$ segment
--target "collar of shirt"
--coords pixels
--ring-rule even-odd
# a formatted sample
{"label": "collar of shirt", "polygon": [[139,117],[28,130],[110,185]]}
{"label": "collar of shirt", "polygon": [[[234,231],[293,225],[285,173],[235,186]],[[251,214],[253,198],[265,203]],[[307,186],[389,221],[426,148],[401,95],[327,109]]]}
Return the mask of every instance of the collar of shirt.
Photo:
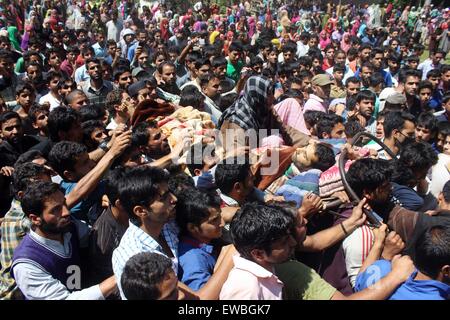
{"label": "collar of shirt", "polygon": [[[159,243],[152,237],[140,228],[135,225],[130,220],[129,225],[127,232],[133,239],[138,239],[137,246],[140,246],[141,252],[146,251],[157,251],[165,255],[163,249]],[[172,226],[173,224],[169,222],[165,224],[163,228],[162,233],[171,251],[176,259],[178,255],[177,253],[178,241],[178,232]]]}
{"label": "collar of shirt", "polygon": [[213,252],[213,248],[215,248],[211,245],[206,243],[203,243],[196,239],[191,237],[186,236],[182,238],[180,242],[184,244],[185,245],[190,246],[193,248],[197,248],[202,250],[210,254]]}
{"label": "collar of shirt", "polygon": [[239,203],[231,197],[227,196],[220,191],[220,189],[217,189],[217,190],[222,201],[228,206],[234,207],[238,207],[239,205]]}
{"label": "collar of shirt", "polygon": [[321,103],[325,102],[324,101],[323,99],[313,94],[310,94],[309,97],[311,99],[317,101]]}
{"label": "collar of shirt", "polygon": [[48,249],[49,250],[60,256],[66,257],[71,256],[71,252],[72,248],[70,244],[70,240],[72,236],[73,235],[69,232],[64,233],[63,238],[63,244],[62,244],[58,241],[45,238],[39,235],[32,230],[30,230],[30,237],[37,242]]}
{"label": "collar of shirt", "polygon": [[91,86],[91,82],[92,81],[88,80],[86,82],[86,87],[87,91],[88,91],[92,93],[97,93],[101,92],[104,88],[108,88],[105,81],[102,81],[102,85],[101,88],[97,89],[96,89]]}
{"label": "collar of shirt", "polygon": [[251,261],[241,257],[237,255],[236,255],[234,256],[233,257],[234,267],[237,269],[243,270],[253,274],[254,275],[259,278],[274,278],[278,283],[283,284],[274,273],[271,272],[259,265]]}

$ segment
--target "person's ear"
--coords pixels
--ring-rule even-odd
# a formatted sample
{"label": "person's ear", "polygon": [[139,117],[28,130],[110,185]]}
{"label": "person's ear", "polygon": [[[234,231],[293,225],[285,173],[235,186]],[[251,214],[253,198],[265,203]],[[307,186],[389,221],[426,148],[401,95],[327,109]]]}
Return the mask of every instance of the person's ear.
{"label": "person's ear", "polygon": [[133,207],[133,214],[139,218],[141,219],[146,217],[149,213],[148,209],[143,206],[139,205]]}
{"label": "person's ear", "polygon": [[267,257],[267,255],[265,251],[261,249],[252,249],[250,253],[253,259],[257,264],[261,264],[265,262]]}
{"label": "person's ear", "polygon": [[72,171],[66,170],[64,170],[63,173],[63,178],[69,180],[69,181],[73,181],[75,179],[75,175]]}
{"label": "person's ear", "polygon": [[199,169],[194,169],[194,172],[195,176],[201,176],[202,175],[202,171]]}
{"label": "person's ear", "polygon": [[24,194],[24,191],[19,191],[18,190],[17,195],[20,200],[23,196]]}
{"label": "person's ear", "polygon": [[187,230],[189,234],[193,235],[198,234],[200,230],[198,226],[192,223],[188,223],[186,227]]}
{"label": "person's ear", "polygon": [[446,265],[442,267],[441,270],[442,273],[444,277],[450,279],[450,265]]}
{"label": "person's ear", "polygon": [[240,182],[236,182],[235,184],[234,182],[233,188],[236,192],[240,193],[242,189],[241,183]]}
{"label": "person's ear", "polygon": [[34,214],[30,214],[29,217],[29,218],[33,225],[38,226],[40,226],[42,223],[42,218],[38,215]]}
{"label": "person's ear", "polygon": [[322,139],[330,139],[330,135],[328,133],[324,132],[322,134]]}
{"label": "person's ear", "polygon": [[364,189],[363,192],[363,197],[367,198],[368,201],[369,199],[369,201],[374,199],[374,193],[373,191],[369,191],[366,189]]}

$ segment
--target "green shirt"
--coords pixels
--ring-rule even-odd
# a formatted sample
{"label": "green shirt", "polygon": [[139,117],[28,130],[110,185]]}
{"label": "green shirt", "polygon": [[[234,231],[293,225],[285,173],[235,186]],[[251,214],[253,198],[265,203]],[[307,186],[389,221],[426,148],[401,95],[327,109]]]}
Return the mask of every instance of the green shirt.
{"label": "green shirt", "polygon": [[239,61],[235,64],[232,64],[232,63],[228,61],[226,75],[230,78],[236,82],[239,80],[241,71],[243,67],[243,63],[241,60],[237,60]]}
{"label": "green shirt", "polygon": [[275,273],[279,279],[284,283],[284,299],[291,300],[330,300],[337,290],[320,277],[314,270],[299,262],[294,260],[281,264],[275,265]]}

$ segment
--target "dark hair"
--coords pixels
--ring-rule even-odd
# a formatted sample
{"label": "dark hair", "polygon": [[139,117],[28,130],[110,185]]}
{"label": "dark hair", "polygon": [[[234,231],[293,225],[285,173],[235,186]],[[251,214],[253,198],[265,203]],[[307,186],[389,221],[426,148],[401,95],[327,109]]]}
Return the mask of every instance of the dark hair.
{"label": "dark hair", "polygon": [[422,80],[424,81],[420,81],[417,92],[420,93],[421,90],[424,89],[430,89],[432,93],[433,91],[433,87],[432,83],[428,80]]}
{"label": "dark hair", "polygon": [[428,71],[426,75],[427,80],[428,79],[432,77],[435,77],[440,78],[442,74],[441,70],[439,69],[433,69],[429,71]]}
{"label": "dark hair", "polygon": [[258,249],[264,250],[269,256],[272,249],[272,244],[276,241],[289,234],[295,226],[295,221],[293,215],[288,211],[276,205],[269,205],[257,203],[246,203],[237,211],[232,220],[230,226],[230,230],[233,243],[237,250],[243,258],[253,261],[251,250]]}
{"label": "dark hair", "polygon": [[250,171],[250,164],[246,160],[244,164],[239,164],[234,160],[227,159],[222,162],[218,164],[215,171],[215,178],[216,184],[224,194],[229,194],[232,190],[235,183],[243,183],[247,177]]}
{"label": "dark hair", "polygon": [[106,113],[104,109],[101,106],[97,105],[85,105],[87,106],[83,106],[79,109],[79,113],[81,118],[81,122],[84,122],[92,120],[101,120],[105,117]]}
{"label": "dark hair", "polygon": [[50,112],[48,119],[48,124],[49,136],[52,141],[57,142],[60,140],[59,136],[59,132],[68,132],[74,123],[80,120],[80,114],[75,110],[71,108],[61,106],[54,109]]}
{"label": "dark hair", "polygon": [[356,95],[355,100],[356,98],[356,103],[360,103],[363,100],[370,100],[375,103],[376,99],[376,94],[373,92],[369,90],[362,90]]}
{"label": "dark hair", "polygon": [[371,87],[375,87],[381,84],[382,84],[384,88],[384,78],[381,73],[377,72],[376,71],[369,79],[369,84]]}
{"label": "dark hair", "polygon": [[[99,120],[89,120],[82,123],[81,126],[83,133],[83,142],[89,149],[89,147],[93,142],[91,138],[91,135],[94,130],[100,128],[104,131],[106,130],[103,122]],[[93,150],[94,150],[98,147],[97,144]]]}
{"label": "dark hair", "polygon": [[5,112],[0,114],[0,127],[7,121],[13,119],[18,119],[21,125],[21,122],[22,124],[19,114],[13,111],[7,111]]}
{"label": "dark hair", "polygon": [[220,210],[221,198],[215,193],[209,193],[203,192],[191,187],[187,189],[186,196],[179,198],[177,205],[176,222],[180,229],[182,234],[187,235],[189,234],[188,229],[188,224],[190,223],[196,226],[200,226],[202,222],[208,219],[210,214],[209,209],[214,208]]}
{"label": "dark hair", "polygon": [[318,159],[317,163],[311,164],[312,168],[318,169],[322,171],[326,171],[336,163],[335,156],[332,147],[327,144],[323,143],[317,143],[316,146],[315,154],[318,158]]}
{"label": "dark hair", "polygon": [[359,197],[362,198],[364,189],[372,192],[386,181],[390,180],[392,173],[392,169],[388,160],[367,158],[363,158],[352,163],[346,175],[347,180],[350,186]]}
{"label": "dark hair", "polygon": [[184,172],[176,171],[180,168],[174,167],[171,168],[176,170],[172,171],[168,182],[168,187],[171,193],[175,195],[177,199],[181,199],[189,194],[187,191],[195,187],[195,182],[191,176]]}
{"label": "dark hair", "polygon": [[352,138],[358,133],[364,131],[364,129],[361,125],[357,118],[351,118],[353,119],[348,119],[348,121],[344,124],[345,130],[345,134],[347,138]]}
{"label": "dark hair", "polygon": [[44,157],[41,151],[37,150],[28,150],[19,156],[14,165],[15,168],[25,163],[31,162],[36,159],[40,158],[44,158]]}
{"label": "dark hair", "polygon": [[420,74],[417,70],[411,69],[400,69],[398,77],[398,82],[401,83],[405,83],[408,77],[419,77],[420,79]]}
{"label": "dark hair", "polygon": [[127,72],[131,72],[130,68],[127,66],[119,66],[114,69],[113,77],[114,81],[118,81],[121,75]]}
{"label": "dark hair", "polygon": [[349,83],[353,83],[358,84],[356,83],[361,83],[361,80],[358,78],[354,76],[347,78],[345,84],[347,88]]}
{"label": "dark hair", "polygon": [[450,180],[446,182],[444,186],[442,191],[445,202],[450,203]]}
{"label": "dark hair", "polygon": [[106,95],[105,107],[113,117],[117,114],[116,113],[115,106],[121,104],[122,100],[122,95],[125,91],[126,90],[119,89],[115,89],[111,91]]}
{"label": "dark hair", "polygon": [[108,198],[109,202],[111,206],[115,206],[115,202],[119,199],[119,187],[122,180],[125,172],[125,168],[119,166],[113,169],[109,170],[106,176],[105,181],[105,193]]}
{"label": "dark hair", "polygon": [[237,41],[233,41],[229,46],[228,48],[228,52],[236,51],[241,52],[243,51],[242,43],[241,43]]}
{"label": "dark hair", "polygon": [[414,122],[414,116],[407,112],[399,111],[391,111],[393,112],[389,112],[385,115],[383,127],[385,136],[386,138],[390,138],[394,129],[401,130],[402,130],[405,122],[408,121]]}
{"label": "dark hair", "polygon": [[320,120],[325,114],[325,113],[321,111],[311,110],[307,110],[304,114],[304,119],[307,124],[311,127],[314,127]]}
{"label": "dark hair", "polygon": [[39,176],[44,174],[48,174],[47,170],[44,166],[36,164],[32,162],[28,162],[20,163],[18,165],[17,161],[14,167],[14,171],[12,175],[12,188],[16,198],[19,191],[24,191],[31,182],[36,181]]}
{"label": "dark hair", "polygon": [[211,64],[212,67],[215,68],[222,66],[226,66],[227,64],[227,59],[221,56],[217,56],[213,58]]}
{"label": "dark hair", "polygon": [[415,247],[415,253],[413,259],[415,267],[421,272],[433,279],[437,278],[443,266],[450,265],[450,226],[448,225],[442,225],[434,226],[426,230],[417,240]]}
{"label": "dark hair", "polygon": [[153,128],[157,128],[157,123],[153,121],[149,121],[151,122],[141,122],[137,124],[133,127],[132,134],[132,143],[135,145],[140,146],[144,146],[148,144],[148,141],[150,137],[150,132],[149,134],[148,129]]}
{"label": "dark hair", "polygon": [[416,126],[420,126],[424,128],[430,130],[431,135],[435,135],[437,132],[437,126],[438,122],[435,116],[430,112],[423,112],[417,117],[416,122]]}
{"label": "dark hair", "polygon": [[48,108],[44,106],[37,104],[33,104],[29,110],[28,112],[28,116],[30,120],[32,123],[36,123],[37,117],[37,116],[39,113],[43,113],[47,115],[49,114]]}
{"label": "dark hair", "polygon": [[400,157],[398,161],[399,165],[410,168],[413,171],[423,170],[430,167],[435,165],[438,160],[438,156],[434,151],[431,145],[425,142],[413,142],[403,147],[400,153]]}
{"label": "dark hair", "polygon": [[49,161],[53,169],[62,177],[64,177],[64,170],[73,171],[77,161],[77,158],[82,154],[87,152],[87,148],[82,144],[76,142],[68,141],[62,141],[55,144],[52,148],[49,154]]}
{"label": "dark hair", "polygon": [[345,73],[346,68],[344,64],[338,64],[340,63],[336,64],[333,67],[333,73],[336,72],[341,71],[339,72]]}
{"label": "dark hair", "polygon": [[135,206],[140,205],[147,207],[155,197],[159,187],[159,183],[168,181],[168,174],[164,171],[162,169],[144,166],[129,168],[124,174],[119,185],[119,198],[122,205],[129,215],[130,219],[135,225],[140,226],[142,221],[134,214],[133,210]]}
{"label": "dark hair", "polygon": [[330,135],[335,125],[339,123],[343,123],[344,121],[342,117],[335,114],[324,114],[317,123],[316,130],[317,128],[317,134],[319,138],[323,138],[323,133],[328,133],[326,134]]}
{"label": "dark hair", "polygon": [[31,94],[35,94],[35,89],[33,85],[31,83],[27,82],[23,82],[21,83],[20,83],[16,86],[15,91],[16,96],[18,96],[23,92],[26,90],[28,90]]}
{"label": "dark hair", "polygon": [[370,59],[376,58],[374,57],[378,54],[380,54],[384,55],[384,53],[382,49],[378,48],[373,48],[371,51],[370,55]]}
{"label": "dark hair", "polygon": [[151,252],[142,252],[133,256],[126,262],[120,281],[124,296],[129,300],[157,300],[161,294],[159,287],[169,271],[172,270],[172,261],[162,254]]}
{"label": "dark hair", "polygon": [[196,86],[192,85],[188,85],[181,90],[180,96],[180,100],[179,105],[184,107],[188,106],[192,106],[196,109],[200,109],[202,107],[202,103],[205,99]]}
{"label": "dark hair", "polygon": [[31,213],[39,216],[43,213],[45,201],[54,193],[59,192],[64,193],[58,184],[52,182],[42,181],[35,181],[28,184],[21,199],[21,206],[24,213],[29,217]]}

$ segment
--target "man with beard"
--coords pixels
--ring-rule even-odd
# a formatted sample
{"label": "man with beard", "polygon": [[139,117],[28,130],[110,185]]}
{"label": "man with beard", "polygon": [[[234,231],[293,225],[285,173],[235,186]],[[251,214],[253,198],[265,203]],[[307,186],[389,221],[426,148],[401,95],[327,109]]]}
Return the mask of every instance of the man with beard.
{"label": "man with beard", "polygon": [[37,137],[30,135],[25,135],[23,128],[22,121],[18,113],[12,111],[8,111],[0,115],[1,136],[3,140],[0,146],[0,163],[1,173],[8,175],[9,170],[4,167],[12,167],[20,155],[39,143],[39,139]]}
{"label": "man with beard", "polygon": [[[395,111],[387,112],[384,118],[383,128],[384,132],[384,138],[383,142],[395,155],[399,154],[403,146],[409,143],[414,141],[415,137],[415,118],[410,113],[406,112]],[[383,150],[378,150],[378,157],[381,159],[391,160],[390,156]]]}
{"label": "man with beard", "polygon": [[222,113],[220,110],[221,87],[220,83],[221,83],[220,79],[212,73],[208,73],[199,77],[199,82],[203,96],[205,97],[205,101],[204,110],[210,114],[213,122],[217,124],[218,119],[221,117]]}
{"label": "man with beard", "polygon": [[420,100],[417,96],[418,92],[418,88],[420,80],[420,74],[417,70],[403,69],[399,73],[398,85],[395,90],[402,93],[406,96],[407,102],[407,107],[409,112],[416,117],[422,112]]}
{"label": "man with beard", "polygon": [[346,93],[346,98],[341,98],[333,99],[330,104],[329,111],[333,112],[340,116],[347,120],[348,114],[347,101],[351,98],[356,96],[360,92],[361,86],[361,81],[356,77],[352,76],[347,79],[345,83]]}
{"label": "man with beard", "polygon": [[[392,197],[392,186],[390,181],[392,173],[392,168],[387,160],[366,158],[355,161],[350,167],[346,175],[349,185],[359,198],[365,197],[368,203],[373,210],[388,226],[391,231],[387,236],[387,243],[391,243],[390,245],[391,249],[382,253],[382,258],[386,260],[391,260],[395,254],[403,249],[403,253],[413,257],[416,251],[415,246],[417,240],[423,232],[428,228],[436,226],[448,225],[450,222],[450,213],[447,211],[442,211],[437,215],[431,216],[421,212],[411,211],[398,205]],[[366,225],[357,229],[345,239],[342,245],[344,251],[346,268],[352,284],[354,285],[358,272],[373,246],[374,231]]]}
{"label": "man with beard", "polygon": [[361,67],[355,74],[355,76],[361,79],[362,85],[365,88],[369,88],[370,84],[370,77],[373,75],[374,71],[374,66],[372,63],[368,62],[364,62]]}
{"label": "man with beard", "polygon": [[349,117],[352,118],[356,117],[359,122],[360,122],[361,126],[365,128],[365,131],[374,134],[376,133],[376,118],[374,117],[374,113],[376,98],[376,94],[369,90],[362,90],[357,94],[355,99],[356,103],[354,114]]}
{"label": "man with beard", "polygon": [[383,69],[383,65],[384,53],[382,49],[378,48],[374,48],[371,52],[370,57],[370,62],[372,63],[373,67],[373,72],[376,73],[380,73],[382,76],[384,80],[384,86],[387,87],[392,87],[393,83],[391,74]]}
{"label": "man with beard", "polygon": [[180,98],[177,96],[181,93],[176,83],[176,69],[175,65],[171,62],[164,62],[157,67],[157,72],[155,73],[155,77],[157,81],[158,85],[157,92],[160,97],[167,101],[173,102]]}
{"label": "man with beard", "polygon": [[78,235],[82,229],[76,227],[71,219],[64,195],[57,184],[42,181],[30,184],[24,193],[21,203],[23,210],[32,223],[30,233],[26,235],[14,253],[11,272],[19,288],[27,300],[58,300],[73,299],[102,300],[117,289],[115,276],[111,277],[99,284],[83,290],[75,292],[72,290],[81,289],[80,252],[80,245]]}
{"label": "man with beard", "polygon": [[303,112],[310,110],[326,112],[331,90],[331,86],[333,82],[328,74],[317,74],[312,79],[312,89],[314,93],[309,95],[309,99],[306,102],[304,106]]}
{"label": "man with beard", "polygon": [[137,142],[137,144],[141,146],[141,150],[149,162],[160,159],[170,154],[171,150],[168,142],[167,137],[161,130],[158,126],[156,122],[152,121],[153,122],[142,122],[137,124],[133,129],[133,140]]}
{"label": "man with beard", "polygon": [[109,92],[113,90],[113,84],[109,81],[103,79],[103,75],[102,68],[101,64],[99,60],[95,58],[89,58],[85,63],[90,79],[83,82],[79,83],[79,89],[83,91],[86,95],[89,100],[89,105],[96,105],[100,106],[104,109],[106,97]]}
{"label": "man with beard", "polygon": [[33,61],[29,61],[31,62],[25,63],[25,72],[22,81],[26,81],[32,84],[36,91],[37,96],[43,96],[49,92],[48,88],[44,79],[44,74],[42,70],[42,66],[39,62]]}

